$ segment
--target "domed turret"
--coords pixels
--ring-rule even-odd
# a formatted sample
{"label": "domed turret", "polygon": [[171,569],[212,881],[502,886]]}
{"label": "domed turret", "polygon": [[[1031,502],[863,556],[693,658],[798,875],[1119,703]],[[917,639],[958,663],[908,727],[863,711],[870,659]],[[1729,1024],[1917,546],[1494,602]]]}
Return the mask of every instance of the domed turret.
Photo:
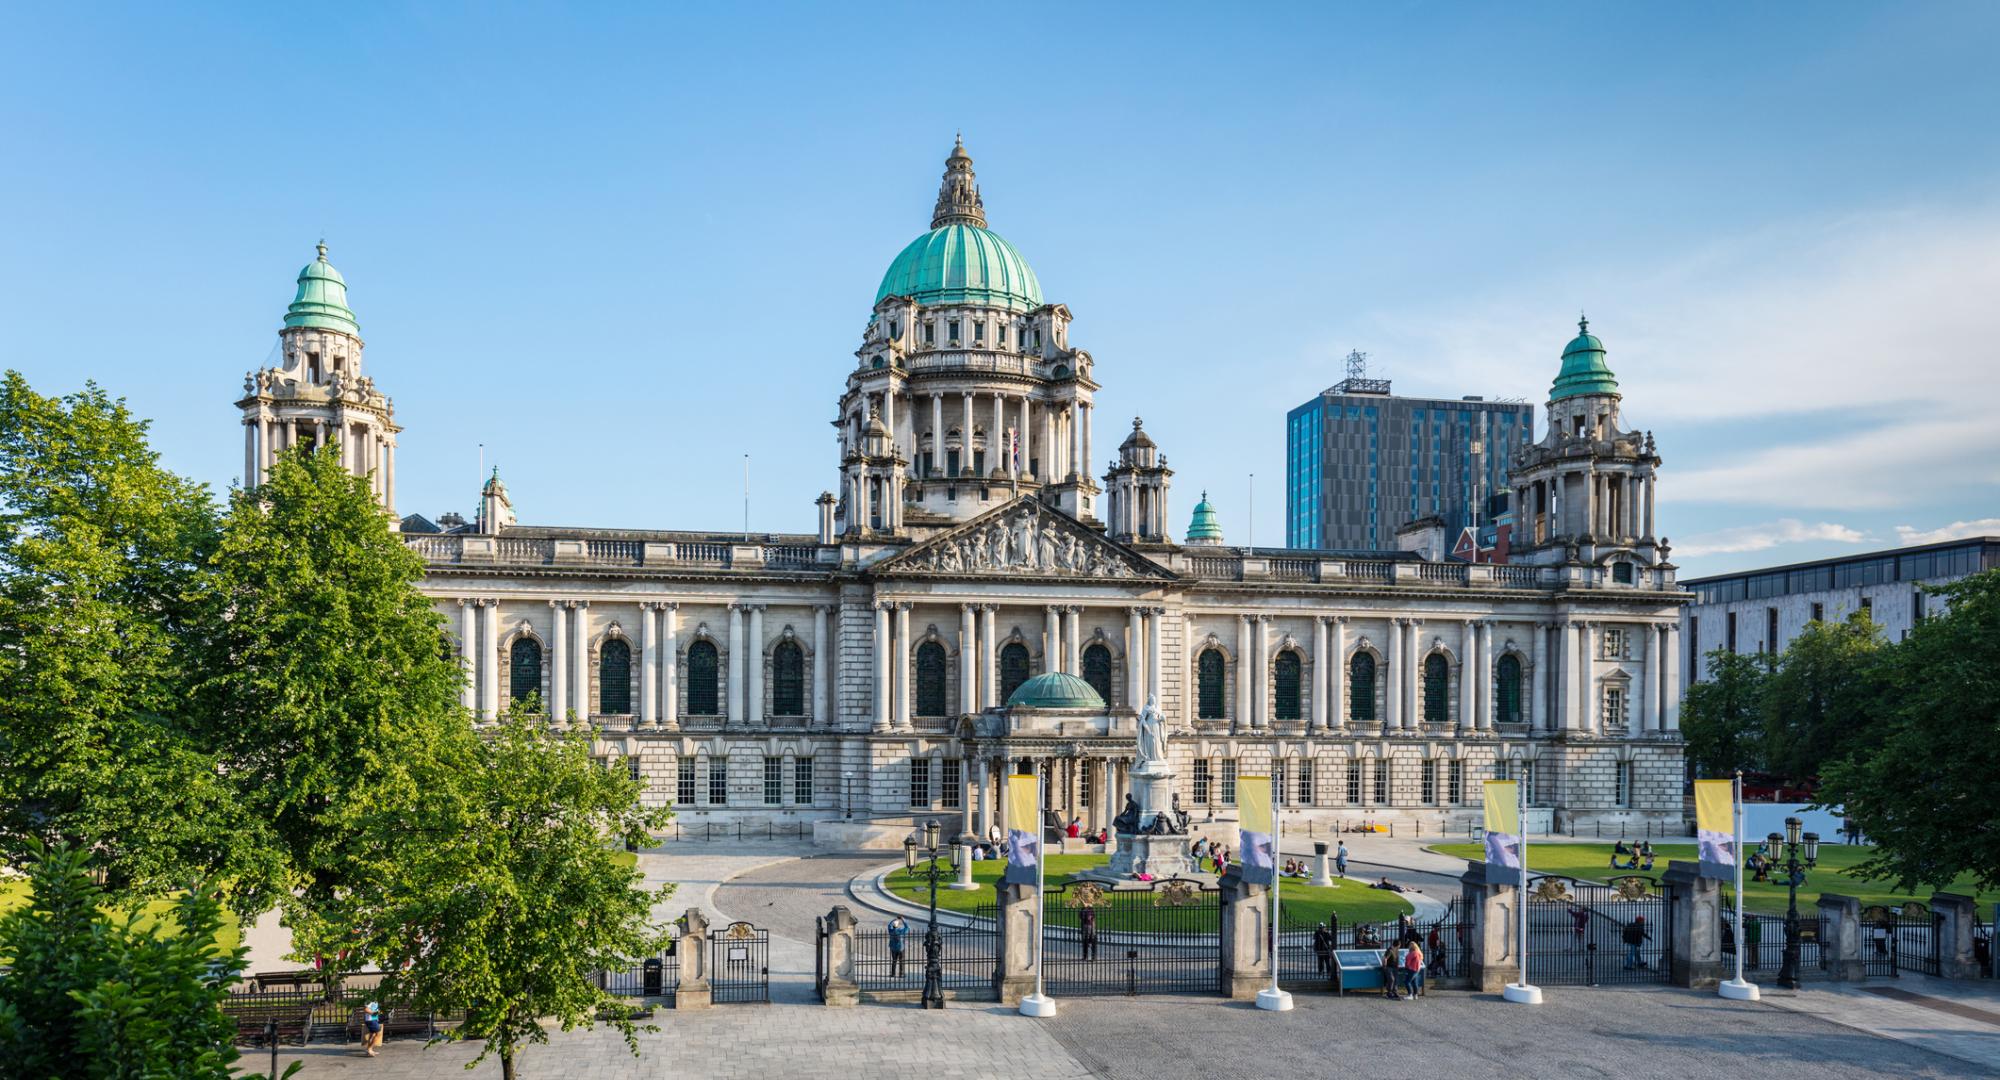
{"label": "domed turret", "polygon": [[346,284],[343,277],[327,260],[327,247],[323,240],[317,246],[317,258],[302,269],[298,275],[296,296],[288,308],[283,325],[288,328],[310,328],[332,330],[359,337],[358,323],[347,302]]}
{"label": "domed turret", "polygon": [[1040,284],[1021,253],[987,226],[970,158],[960,143],[955,143],[942,181],[930,231],[912,241],[896,257],[882,279],[875,301],[891,296],[910,296],[922,305],[965,304],[999,307],[1021,313],[1043,306]]}
{"label": "domed turret", "polygon": [[1588,394],[1618,394],[1618,386],[1613,374],[1606,364],[1604,346],[1598,338],[1588,333],[1588,318],[1579,318],[1579,334],[1565,347],[1560,371],[1552,386],[1550,400],[1555,401]]}
{"label": "domed turret", "polygon": [[1204,490],[1201,499],[1194,508],[1190,524],[1186,534],[1186,543],[1190,545],[1218,546],[1223,544],[1223,532],[1217,515]]}

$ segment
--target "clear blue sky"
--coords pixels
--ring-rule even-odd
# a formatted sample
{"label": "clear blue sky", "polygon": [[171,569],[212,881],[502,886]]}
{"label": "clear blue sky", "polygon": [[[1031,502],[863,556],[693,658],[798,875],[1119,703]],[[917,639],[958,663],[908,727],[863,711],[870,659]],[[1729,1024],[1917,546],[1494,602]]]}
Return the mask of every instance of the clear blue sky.
{"label": "clear blue sky", "polygon": [[966,133],[994,227],[1024,251],[1099,363],[1102,460],[1136,413],[1171,457],[1178,523],[1207,487],[1234,543],[1249,532],[1246,474],[1257,473],[1256,539],[1281,542],[1284,412],[1340,377],[1339,358],[1360,347],[1402,392],[1543,398],[1580,307],[1607,343],[1632,423],[1655,430],[1666,461],[1661,514],[1687,574],[1884,546],[1951,526],[2000,532],[2000,343],[2000,5],[1960,4],[1477,5],[1408,3],[1266,7],[1068,5],[987,7],[649,5],[15,6],[0,50],[0,360],[51,392],[94,378],[148,416],[169,466],[225,487],[241,468],[237,397],[244,371],[266,362],[296,273],[324,234],[365,331],[368,370],[397,403],[401,511],[471,510],[482,441],[528,523],[729,529],[741,522],[740,455],[752,453],[753,529],[810,531],[816,493],[835,484],[832,409],[884,267],[922,229],[954,130]]}

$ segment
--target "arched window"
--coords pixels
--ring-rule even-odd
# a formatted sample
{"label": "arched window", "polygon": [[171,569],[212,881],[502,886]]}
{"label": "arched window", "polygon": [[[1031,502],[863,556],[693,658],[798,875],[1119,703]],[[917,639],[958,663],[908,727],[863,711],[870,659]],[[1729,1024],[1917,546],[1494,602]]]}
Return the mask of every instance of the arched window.
{"label": "arched window", "polygon": [[631,713],[630,647],[624,640],[615,638],[606,641],[601,650],[599,671],[600,691],[599,713],[615,715]]}
{"label": "arched window", "polygon": [[1030,660],[1027,648],[1019,642],[1014,642],[1002,647],[999,658],[1000,700],[1003,704],[1010,699],[1016,689],[1029,678]]}
{"label": "arched window", "polygon": [[1301,718],[1301,662],[1297,653],[1286,651],[1278,656],[1274,664],[1274,691],[1273,718],[1279,720],[1296,720]]}
{"label": "arched window", "polygon": [[1423,677],[1424,722],[1432,724],[1449,723],[1449,663],[1441,653],[1432,653],[1424,662]]}
{"label": "arched window", "polygon": [[516,640],[511,648],[509,690],[510,702],[519,703],[539,699],[542,686],[542,651],[538,641],[524,637]]}
{"label": "arched window", "polygon": [[775,716],[801,716],[805,715],[803,651],[796,642],[782,641],[772,651],[772,711]]}
{"label": "arched window", "polygon": [[687,711],[689,715],[714,716],[719,714],[718,676],[719,660],[715,645],[707,641],[697,641],[689,647],[687,655]]}
{"label": "arched window", "polygon": [[1613,565],[1613,579],[1615,583],[1630,584],[1634,581],[1633,565],[1629,562],[1620,561]]}
{"label": "arched window", "polygon": [[1197,665],[1198,697],[1198,719],[1223,719],[1225,715],[1225,661],[1220,649],[1208,648],[1199,655]]}
{"label": "arched window", "polygon": [[1499,659],[1496,668],[1498,723],[1514,723],[1522,720],[1521,705],[1521,665],[1517,657],[1508,653]]}
{"label": "arched window", "polygon": [[1351,660],[1348,693],[1350,704],[1350,721],[1357,724],[1374,722],[1376,718],[1376,664],[1372,654],[1358,651]]}
{"label": "arched window", "polygon": [[1080,659],[1083,679],[1095,690],[1108,706],[1112,701],[1112,659],[1109,649],[1101,643],[1094,643],[1083,650]]}
{"label": "arched window", "polygon": [[944,647],[933,640],[918,645],[914,657],[916,694],[915,715],[927,717],[946,716],[947,702],[946,655]]}

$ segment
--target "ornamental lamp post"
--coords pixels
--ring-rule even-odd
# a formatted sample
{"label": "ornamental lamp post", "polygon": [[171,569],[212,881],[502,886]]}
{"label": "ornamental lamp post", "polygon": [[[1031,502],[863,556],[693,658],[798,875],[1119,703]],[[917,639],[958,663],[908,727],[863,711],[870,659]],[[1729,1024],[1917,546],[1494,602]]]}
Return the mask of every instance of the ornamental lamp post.
{"label": "ornamental lamp post", "polygon": [[1774,853],[1783,852],[1783,861],[1777,865],[1786,875],[1788,890],[1788,908],[1785,924],[1785,944],[1782,966],[1776,981],[1780,987],[1795,990],[1799,988],[1800,918],[1797,903],[1797,887],[1805,881],[1804,871],[1816,865],[1819,837],[1815,832],[1801,832],[1802,821],[1796,817],[1789,817],[1785,819],[1785,831],[1782,835],[1775,832],[1768,835],[1767,842]]}
{"label": "ornamental lamp post", "polygon": [[[941,829],[934,819],[924,826],[921,847],[914,832],[904,840],[906,875],[929,882],[929,920],[924,942],[926,955],[925,976],[922,1003],[924,1009],[944,1009],[945,1003],[942,987],[942,942],[938,924],[937,898],[939,881],[948,875],[956,876],[964,849],[971,839],[967,836],[957,837],[947,846],[949,867],[939,868]],[[926,858],[925,866],[919,869],[919,854]]]}

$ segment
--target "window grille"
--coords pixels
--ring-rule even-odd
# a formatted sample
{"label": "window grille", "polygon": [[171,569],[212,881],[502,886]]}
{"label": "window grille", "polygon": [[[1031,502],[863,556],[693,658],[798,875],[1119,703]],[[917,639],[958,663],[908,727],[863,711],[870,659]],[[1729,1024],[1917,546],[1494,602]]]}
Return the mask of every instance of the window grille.
{"label": "window grille", "polygon": [[797,805],[810,806],[816,802],[813,786],[814,759],[810,757],[795,759],[793,771],[794,801]]}
{"label": "window grille", "polygon": [[1373,801],[1378,805],[1386,805],[1389,800],[1389,760],[1384,758],[1374,760],[1373,789]]}
{"label": "window grille", "polygon": [[1360,805],[1363,801],[1363,762],[1359,759],[1348,760],[1346,767],[1346,802],[1350,805]]}
{"label": "window grille", "polygon": [[1233,758],[1224,758],[1221,762],[1220,803],[1227,806],[1236,806],[1237,760]]}
{"label": "window grille", "polygon": [[942,760],[939,799],[939,803],[943,808],[952,809],[962,808],[962,777],[963,773],[962,760],[953,758]]}
{"label": "window grille", "polygon": [[909,805],[913,807],[927,807],[931,804],[930,785],[930,760],[923,758],[913,758],[910,762]]}
{"label": "window grille", "polygon": [[691,805],[695,803],[697,794],[696,771],[696,761],[691,758],[680,758],[677,763],[677,781],[675,802],[680,805]]}
{"label": "window grille", "polygon": [[728,780],[727,759],[710,758],[708,762],[709,775],[708,779],[709,797],[708,801],[712,805],[726,805],[728,801]]}
{"label": "window grille", "polygon": [[783,787],[782,758],[767,755],[763,760],[763,802],[768,805],[780,805],[783,800]]}
{"label": "window grille", "polygon": [[1425,805],[1431,805],[1437,803],[1437,772],[1435,759],[1427,758],[1421,762],[1420,781],[1420,788],[1421,800]]}
{"label": "window grille", "polygon": [[1447,803],[1456,804],[1464,803],[1464,761],[1454,759],[1448,763],[1447,786]]}

